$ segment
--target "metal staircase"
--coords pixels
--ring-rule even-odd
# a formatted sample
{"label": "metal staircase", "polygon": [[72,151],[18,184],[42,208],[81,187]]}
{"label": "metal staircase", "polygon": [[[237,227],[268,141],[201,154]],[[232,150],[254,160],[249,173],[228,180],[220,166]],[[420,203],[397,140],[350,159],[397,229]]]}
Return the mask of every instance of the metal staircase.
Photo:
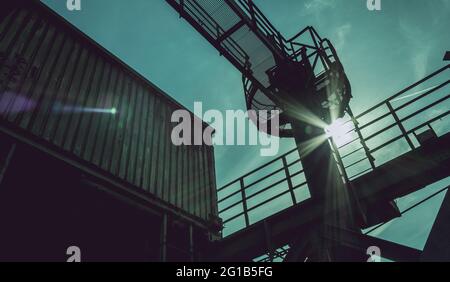
{"label": "metal staircase", "polygon": [[[392,201],[421,189],[428,185],[450,176],[450,93],[449,81],[450,65],[447,65],[356,116],[347,118],[341,125],[344,129],[343,134],[349,137],[342,145],[332,141],[337,152],[337,160],[345,169],[343,177],[346,177],[366,210],[377,209],[387,209]],[[313,199],[307,198],[307,184],[300,166],[295,164],[301,161],[297,153],[297,147],[290,151],[229,183],[218,190],[219,212],[224,221],[225,228],[233,229],[236,233],[229,235],[220,243],[224,259],[253,259],[272,249],[271,257],[281,253],[285,256],[288,251],[278,249],[301,245],[305,242],[298,243],[299,234],[321,216],[320,210],[316,208]],[[392,252],[391,260],[411,260],[417,258],[419,251],[400,246],[393,246],[388,242],[382,242],[390,251],[394,247],[401,252]],[[361,228],[367,228],[401,215],[393,210],[383,218],[370,218],[361,223]],[[263,239],[270,229],[270,242],[274,246],[268,247],[265,239],[256,240],[257,235]],[[389,130],[393,130],[396,134],[387,139]],[[384,142],[372,142],[379,135]],[[368,242],[376,239],[365,237]],[[304,192],[302,197],[300,192],[302,188]],[[402,251],[408,255],[401,256]],[[429,87],[430,82],[435,86]]]}

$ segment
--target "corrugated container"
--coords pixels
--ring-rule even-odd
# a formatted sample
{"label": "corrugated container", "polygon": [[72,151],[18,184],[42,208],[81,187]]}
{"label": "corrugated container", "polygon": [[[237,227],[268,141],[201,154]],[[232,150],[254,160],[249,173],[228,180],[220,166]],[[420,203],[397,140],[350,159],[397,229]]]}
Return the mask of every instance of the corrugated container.
{"label": "corrugated container", "polygon": [[[31,1],[1,1],[0,15],[0,124],[14,127],[60,148],[77,159],[87,161],[106,172],[131,184],[175,207],[206,220],[217,215],[217,211],[213,148],[208,146],[173,146],[170,137],[174,124],[170,123],[171,112],[183,108],[159,89],[41,3]],[[82,109],[105,109],[107,113],[86,112]]]}

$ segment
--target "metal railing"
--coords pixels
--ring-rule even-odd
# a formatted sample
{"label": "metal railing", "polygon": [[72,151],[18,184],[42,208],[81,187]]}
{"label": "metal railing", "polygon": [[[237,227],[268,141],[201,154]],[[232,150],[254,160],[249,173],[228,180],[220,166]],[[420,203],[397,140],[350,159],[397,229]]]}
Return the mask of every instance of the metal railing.
{"label": "metal railing", "polygon": [[266,17],[252,1],[248,0],[237,0],[236,4],[237,3],[242,10],[243,10],[256,26],[257,30],[263,33],[267,38],[272,39],[276,46],[280,51],[284,53],[287,48],[287,40],[283,36],[271,23]]}
{"label": "metal railing", "polygon": [[[437,135],[442,135],[450,131],[450,102],[449,71],[449,64],[376,105],[356,116],[350,112],[340,126],[343,137],[333,138],[335,146],[334,150],[339,157],[339,165],[345,168],[345,178],[351,181],[371,171],[380,165],[405,153],[421,146],[417,136],[425,129],[430,130]],[[295,148],[285,154],[257,168],[222,187],[218,191],[219,214],[230,233],[248,227],[254,223],[309,198],[309,193],[297,149]]]}
{"label": "metal railing", "polygon": [[[261,207],[267,207],[270,203],[281,199],[283,203],[281,209],[297,204],[309,196],[301,190],[307,187],[297,149],[293,149],[279,157],[259,167],[229,183],[218,190],[218,196],[219,212],[225,226],[231,222],[241,218],[244,224],[244,227],[248,227],[267,211],[261,210]],[[271,207],[274,212],[278,207]]]}
{"label": "metal railing", "polygon": [[[444,122],[449,122],[448,116],[450,111],[449,94],[450,75],[449,70],[449,64],[376,105],[356,116],[350,115],[342,125],[343,135],[350,139],[343,142],[337,142],[340,155],[346,171],[350,180],[355,179],[362,175],[371,171],[380,165],[396,157],[421,146],[417,137],[423,129],[430,130],[434,133],[445,133],[449,131],[450,125],[446,127]],[[445,126],[433,127],[433,124],[441,121]],[[432,82],[433,86],[426,85]]]}

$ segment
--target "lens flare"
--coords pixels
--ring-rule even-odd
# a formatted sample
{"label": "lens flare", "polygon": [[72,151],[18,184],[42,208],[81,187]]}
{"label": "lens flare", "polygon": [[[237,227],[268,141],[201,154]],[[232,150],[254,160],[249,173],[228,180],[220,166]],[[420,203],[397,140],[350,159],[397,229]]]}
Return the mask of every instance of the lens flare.
{"label": "lens flare", "polygon": [[328,138],[332,138],[336,144],[337,146],[341,146],[351,141],[352,141],[353,123],[349,122],[345,122],[341,119],[338,119],[335,121],[330,125],[326,127],[325,128],[325,133]]}
{"label": "lens flare", "polygon": [[53,106],[53,112],[56,113],[100,113],[116,115],[118,112],[116,108],[101,108],[83,107],[67,105],[63,106],[62,104],[58,103]]}
{"label": "lens flare", "polygon": [[7,92],[0,96],[0,114],[15,113],[28,112],[34,110],[36,106],[36,103],[32,100],[23,95],[10,92]]}

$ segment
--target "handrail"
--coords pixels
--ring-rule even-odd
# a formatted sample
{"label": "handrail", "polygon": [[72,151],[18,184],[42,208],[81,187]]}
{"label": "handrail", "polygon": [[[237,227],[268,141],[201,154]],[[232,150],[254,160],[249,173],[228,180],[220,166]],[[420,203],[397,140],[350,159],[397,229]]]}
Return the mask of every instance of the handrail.
{"label": "handrail", "polygon": [[[219,212],[222,214],[240,205],[243,205],[243,210],[237,214],[224,219],[223,223],[225,224],[239,217],[243,216],[248,217],[248,213],[258,208],[271,201],[289,193],[291,194],[292,206],[298,202],[293,191],[308,184],[304,181],[301,181],[301,183],[294,186],[291,181],[294,178],[302,174],[303,170],[301,169],[294,172],[290,172],[289,168],[298,163],[300,157],[296,156],[294,160],[290,162],[287,161],[287,157],[298,150],[294,149],[269,162],[229,183],[220,189],[219,193],[219,205],[232,198],[241,196],[239,200],[221,208]],[[256,198],[262,194],[277,187],[286,182],[286,189],[272,196],[268,199],[264,199],[259,203],[249,208],[247,204],[248,201]],[[277,162],[278,160],[281,167],[268,173],[256,180],[248,184],[245,184],[247,178],[256,172],[258,172],[268,166]],[[261,187],[255,186],[259,183],[283,172],[285,172],[283,176],[278,178],[268,185]],[[234,184],[238,184],[239,185],[238,189],[227,195],[220,198],[220,192]],[[254,189],[257,191],[248,192],[250,189]],[[250,223],[246,223],[246,227],[250,225]]]}
{"label": "handrail", "polygon": [[230,186],[235,183],[241,178],[245,178],[250,175],[272,164],[286,156],[289,155],[297,150],[297,148],[293,148],[295,149],[292,149],[286,153],[275,159],[274,159],[271,161],[260,166],[245,174],[239,178],[235,180],[230,182],[219,189],[216,191],[220,192],[224,189]]}
{"label": "handrail", "polygon": [[374,109],[384,105],[384,104],[397,98],[401,95],[423,83],[434,77],[448,69],[450,69],[450,64],[449,64],[445,66],[436,71],[422,79],[417,82],[414,83],[400,91],[381,102],[372,107],[358,115],[354,118],[358,119],[372,111]]}
{"label": "handrail", "polygon": [[[450,94],[445,93],[442,96],[442,91],[447,91],[445,87],[449,85],[450,81],[446,76],[444,82],[430,88],[420,91],[417,97],[408,97],[404,103],[398,104],[401,100],[396,99],[402,95],[435,78],[441,78],[443,73],[450,68],[450,64],[432,73],[356,116],[344,122],[345,126],[353,125],[351,129],[346,130],[344,134],[356,133],[356,137],[336,147],[341,166],[345,168],[346,177],[351,181],[371,171],[380,165],[372,155],[381,150],[400,140],[405,140],[406,150],[413,150],[421,146],[418,142],[412,142],[413,138],[418,130],[427,127],[433,129],[432,124],[449,116],[450,112],[446,106],[434,116],[430,116],[415,122],[407,128],[405,124],[418,115],[443,104],[449,100]],[[293,173],[289,171],[295,163],[300,163],[300,158],[297,153],[288,164],[287,159],[299,149],[295,148],[256,168],[218,189],[219,214],[223,217],[225,225],[241,217],[245,218],[245,228],[253,224],[250,213],[290,193],[293,199],[290,206],[298,204],[295,193],[296,189],[306,187],[307,183],[301,180],[299,185],[292,185],[292,180],[296,177],[300,177],[304,173],[302,169]],[[367,145],[367,142],[374,140],[376,136],[381,136],[394,128],[399,128],[399,133],[387,137],[379,144]],[[362,132],[390,117],[394,120],[368,134]],[[250,207],[247,201],[256,199],[266,192],[270,195],[262,198]],[[370,116],[376,110],[377,116],[361,124],[361,120]],[[244,206],[241,210],[232,214],[232,209],[240,206]],[[365,167],[356,168],[367,160],[369,164]],[[424,101],[429,97],[434,97],[440,94],[433,101]],[[275,163],[279,166],[272,169],[267,168]],[[285,174],[273,180],[276,175],[281,175],[284,170]],[[356,169],[356,172],[349,173],[349,169]],[[256,177],[248,184],[249,177]],[[266,180],[270,183],[263,185],[259,185]],[[341,153],[348,148],[352,149],[347,152]],[[356,146],[357,140],[361,145]],[[225,203],[232,200],[232,204]],[[423,104],[418,105],[423,100]],[[399,112],[404,112],[402,116]]]}
{"label": "handrail", "polygon": [[282,52],[286,49],[286,39],[282,35],[272,24],[264,15],[256,5],[252,1],[246,0],[237,0],[245,9],[250,16],[254,18],[256,23],[258,27],[265,31],[266,35],[272,36],[278,40],[279,47]]}
{"label": "handrail", "polygon": [[[410,135],[423,128],[428,125],[432,129],[431,124],[448,116],[448,111],[441,114],[434,118],[429,117],[428,120],[408,130],[404,129],[404,124],[412,119],[416,116],[445,102],[450,98],[450,95],[445,95],[435,101],[426,103],[415,110],[409,112],[402,117],[398,115],[399,112],[408,110],[408,107],[412,107],[424,99],[441,90],[450,84],[450,79],[430,88],[423,90],[424,94],[419,91],[417,97],[412,97],[394,108],[391,104],[399,102],[398,97],[419,86],[428,81],[437,77],[450,68],[450,64],[441,68],[419,81],[414,83],[355,117],[344,122],[345,126],[356,121],[357,125],[346,131],[345,134],[350,135],[353,133],[358,133],[356,137],[339,146],[339,150],[344,150],[349,146],[358,141],[366,143],[386,133],[395,128],[400,129],[400,134],[390,137],[380,144],[371,148],[366,153],[366,159],[373,158],[372,154],[402,139],[407,142],[410,150],[414,150],[416,147],[411,140]],[[385,124],[382,128],[375,131],[371,131],[370,134],[363,136],[360,131],[375,127],[377,123],[390,117],[395,121]],[[370,115],[370,114],[383,108],[387,109],[380,112],[376,118],[368,120],[362,125],[360,120]],[[344,154],[342,158],[345,161],[365,147],[359,147]],[[359,171],[349,177],[353,179],[362,175]],[[372,169],[366,170],[363,174],[371,171],[374,167]]]}

